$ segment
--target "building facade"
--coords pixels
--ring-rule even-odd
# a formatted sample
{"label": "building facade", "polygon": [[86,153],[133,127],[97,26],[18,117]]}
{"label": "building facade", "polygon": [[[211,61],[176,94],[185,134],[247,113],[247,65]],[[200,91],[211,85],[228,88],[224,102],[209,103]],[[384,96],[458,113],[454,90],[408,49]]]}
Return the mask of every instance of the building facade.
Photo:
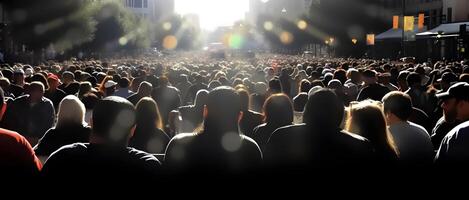
{"label": "building facade", "polygon": [[443,5],[443,12],[446,17],[448,22],[460,22],[469,21],[469,1],[467,0],[444,0]]}
{"label": "building facade", "polygon": [[308,14],[311,4],[315,1],[320,1],[318,0],[249,0],[249,11],[246,16],[248,22],[252,24],[256,24],[257,18],[259,15],[263,15],[280,16],[290,20],[294,21],[304,15]]}
{"label": "building facade", "polygon": [[174,0],[123,0],[124,5],[128,8],[134,13],[138,16],[151,21],[156,21],[163,18],[168,17],[174,13]]}

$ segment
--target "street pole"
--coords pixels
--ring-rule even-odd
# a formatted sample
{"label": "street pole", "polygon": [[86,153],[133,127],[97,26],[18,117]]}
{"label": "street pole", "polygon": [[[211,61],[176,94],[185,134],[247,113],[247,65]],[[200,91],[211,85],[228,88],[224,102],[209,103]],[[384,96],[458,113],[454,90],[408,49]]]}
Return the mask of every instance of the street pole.
{"label": "street pole", "polygon": [[404,57],[406,56],[405,43],[405,34],[404,25],[405,27],[404,21],[405,23],[404,19],[405,17],[406,1],[404,0],[402,0],[402,23],[403,21],[402,26],[402,37],[401,44],[402,52],[401,50],[402,55],[400,56]]}

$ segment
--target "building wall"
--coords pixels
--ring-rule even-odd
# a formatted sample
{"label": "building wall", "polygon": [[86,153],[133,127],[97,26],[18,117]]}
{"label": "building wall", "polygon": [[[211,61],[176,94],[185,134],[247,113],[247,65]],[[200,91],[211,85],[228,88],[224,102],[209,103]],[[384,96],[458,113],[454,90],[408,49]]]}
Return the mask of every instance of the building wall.
{"label": "building wall", "polygon": [[443,11],[445,15],[446,15],[449,20],[450,18],[452,22],[469,21],[469,0],[445,0],[443,4]]}
{"label": "building wall", "polygon": [[303,15],[308,14],[310,6],[312,2],[318,0],[269,0],[265,3],[260,0],[250,0],[249,5],[249,11],[246,15],[248,20],[251,24],[255,24],[258,15],[264,14],[268,15],[277,16],[281,16],[286,18],[290,20],[296,20]]}
{"label": "building wall", "polygon": [[124,5],[137,15],[144,18],[151,20],[158,20],[162,18],[167,17],[173,14],[174,12],[174,0],[123,0]]}

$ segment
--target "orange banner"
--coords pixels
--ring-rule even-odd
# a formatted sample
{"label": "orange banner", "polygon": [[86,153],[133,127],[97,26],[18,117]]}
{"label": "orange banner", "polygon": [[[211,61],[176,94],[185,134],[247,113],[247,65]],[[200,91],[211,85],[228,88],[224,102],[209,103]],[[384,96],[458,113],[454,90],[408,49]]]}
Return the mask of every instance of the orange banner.
{"label": "orange banner", "polygon": [[399,16],[393,16],[393,29],[398,29],[399,27]]}
{"label": "orange banner", "polygon": [[421,30],[424,28],[424,19],[425,15],[422,13],[421,12],[418,16],[418,29]]}
{"label": "orange banner", "polygon": [[375,34],[367,34],[366,41],[367,45],[370,46],[375,45]]}

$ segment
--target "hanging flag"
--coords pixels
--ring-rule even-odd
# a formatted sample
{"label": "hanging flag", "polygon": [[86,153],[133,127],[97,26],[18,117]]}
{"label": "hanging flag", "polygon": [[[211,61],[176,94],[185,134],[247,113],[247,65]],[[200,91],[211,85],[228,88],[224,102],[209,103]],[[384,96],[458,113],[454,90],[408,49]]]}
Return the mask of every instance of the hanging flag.
{"label": "hanging flag", "polygon": [[399,27],[399,16],[395,15],[397,16],[393,16],[393,29],[398,29]]}
{"label": "hanging flag", "polygon": [[375,34],[367,34],[366,38],[366,42],[368,46],[376,45],[375,44]]}
{"label": "hanging flag", "polygon": [[414,31],[414,16],[405,16],[404,19],[404,31]]}
{"label": "hanging flag", "polygon": [[425,17],[424,13],[420,13],[418,16],[418,29],[421,30],[424,28],[424,17]]}

